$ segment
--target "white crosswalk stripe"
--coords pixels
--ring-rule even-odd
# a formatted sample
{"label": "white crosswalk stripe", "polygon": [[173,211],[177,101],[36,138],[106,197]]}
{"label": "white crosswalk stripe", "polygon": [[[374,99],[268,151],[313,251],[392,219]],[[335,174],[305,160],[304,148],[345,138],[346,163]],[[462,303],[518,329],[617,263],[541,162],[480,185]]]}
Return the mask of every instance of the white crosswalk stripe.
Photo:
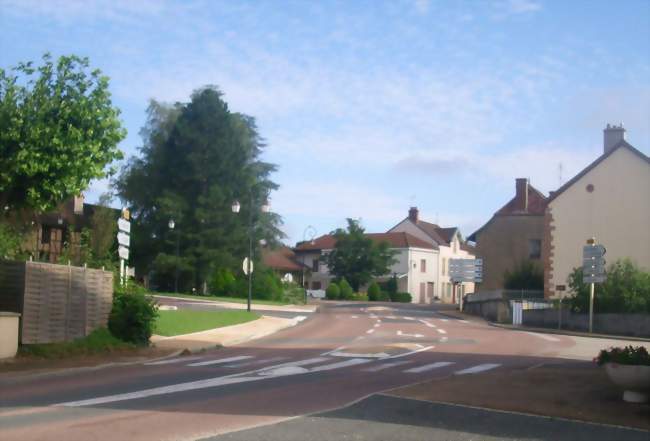
{"label": "white crosswalk stripe", "polygon": [[228,363],[238,361],[254,358],[253,356],[237,356],[231,357],[221,359],[209,360],[201,362],[191,363],[187,365],[191,367],[206,366],[211,365]]}
{"label": "white crosswalk stripe", "polygon": [[445,367],[456,363],[452,362],[435,362],[437,363],[433,363],[424,365],[409,369],[404,371],[406,373],[420,373],[439,368]]}
{"label": "white crosswalk stripe", "polygon": [[500,366],[500,364],[490,363],[485,363],[487,364],[482,364],[455,372],[455,375],[473,374],[493,369]]}
{"label": "white crosswalk stripe", "polygon": [[345,361],[318,366],[314,368],[310,369],[310,372],[318,372],[341,368],[367,363],[374,360],[368,359],[354,358]]}
{"label": "white crosswalk stripe", "polygon": [[290,357],[284,357],[281,356],[277,357],[273,357],[265,359],[249,361],[245,361],[240,363],[228,364],[223,367],[227,368],[235,368],[247,366],[251,366],[260,365],[268,363],[271,363],[288,359]]}
{"label": "white crosswalk stripe", "polygon": [[177,363],[191,361],[200,359],[204,358],[201,356],[197,356],[193,357],[181,357],[163,360],[151,362],[144,363],[145,366],[164,365]]}
{"label": "white crosswalk stripe", "polygon": [[376,372],[384,370],[390,368],[403,365],[405,364],[412,363],[409,361],[395,361],[397,362],[392,362],[382,363],[368,368],[362,369],[362,371],[369,372]]}

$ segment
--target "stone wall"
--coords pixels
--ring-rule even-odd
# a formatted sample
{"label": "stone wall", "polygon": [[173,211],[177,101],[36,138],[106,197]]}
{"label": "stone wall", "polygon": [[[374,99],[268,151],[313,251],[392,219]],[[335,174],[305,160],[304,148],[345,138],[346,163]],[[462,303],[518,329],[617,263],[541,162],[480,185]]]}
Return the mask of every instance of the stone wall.
{"label": "stone wall", "polygon": [[[644,337],[650,337],[650,314],[595,314],[593,322],[593,333],[627,336]],[[523,319],[522,321],[524,326],[558,329],[560,317],[557,309],[550,310],[527,310],[523,311]],[[563,310],[561,320],[561,328],[566,330],[581,331],[587,332],[589,324],[589,315],[572,313],[568,310]]]}

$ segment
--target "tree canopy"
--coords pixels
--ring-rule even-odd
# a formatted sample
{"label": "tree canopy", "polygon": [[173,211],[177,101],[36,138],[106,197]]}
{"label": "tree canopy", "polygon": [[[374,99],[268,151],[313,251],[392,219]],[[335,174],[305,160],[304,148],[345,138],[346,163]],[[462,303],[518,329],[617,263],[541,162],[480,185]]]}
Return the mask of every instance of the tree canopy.
{"label": "tree canopy", "polygon": [[[217,87],[209,86],[193,92],[190,102],[167,105],[152,100],[148,109],[148,120],[141,132],[144,143],[140,150],[141,156],[132,158],[114,184],[120,197],[131,207],[133,216],[132,261],[140,271],[154,270],[156,284],[162,288],[170,288],[175,268],[179,268],[181,289],[198,288],[211,278],[210,273],[221,267],[241,272],[241,261],[248,253],[248,232],[249,216],[254,220],[255,246],[262,238],[272,245],[282,234],[279,228],[281,221],[277,214],[260,212],[263,202],[277,186],[269,177],[277,166],[262,161],[260,157],[265,146],[251,117],[230,111]],[[236,199],[241,203],[240,214],[231,213],[231,205]],[[175,223],[174,231],[169,229],[168,223],[171,218]],[[179,248],[179,260],[175,254],[176,242]]]}
{"label": "tree canopy", "polygon": [[357,220],[347,218],[347,229],[337,229],[333,234],[336,239],[335,248],[329,254],[327,259],[330,272],[339,278],[347,280],[356,292],[360,287],[368,283],[372,278],[388,274],[391,266],[394,262],[393,253],[388,243],[384,242],[376,243],[365,235],[365,230]]}
{"label": "tree canopy", "polygon": [[47,53],[43,58],[42,65],[35,67],[32,62],[22,63],[8,70],[0,69],[0,204],[13,210],[25,208],[36,211],[46,211],[72,196],[79,194],[88,187],[91,180],[104,177],[112,171],[105,168],[112,162],[121,158],[122,154],[117,145],[127,135],[119,120],[120,111],[112,105],[108,78],[98,70],[90,70],[88,59],[75,56],[62,56],[55,63]]}

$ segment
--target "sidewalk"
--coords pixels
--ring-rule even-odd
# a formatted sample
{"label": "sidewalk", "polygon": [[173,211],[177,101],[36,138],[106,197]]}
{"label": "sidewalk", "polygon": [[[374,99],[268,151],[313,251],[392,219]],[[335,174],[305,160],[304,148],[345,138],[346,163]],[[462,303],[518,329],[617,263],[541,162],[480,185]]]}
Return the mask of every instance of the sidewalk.
{"label": "sidewalk", "polygon": [[161,349],[166,349],[185,350],[193,352],[216,347],[230,346],[261,338],[282,330],[296,325],[306,318],[306,316],[299,316],[292,319],[266,316],[263,316],[258,319],[241,324],[192,333],[168,337],[164,337],[156,335],[152,336],[151,341],[156,348]]}
{"label": "sidewalk", "polygon": [[[182,301],[190,303],[204,303],[213,304],[219,307],[229,309],[247,309],[247,304],[245,303],[226,302],[217,300],[188,298],[164,295],[166,296],[151,295],[156,299],[162,300],[167,299],[178,301]],[[275,311],[301,313],[309,314],[315,312],[319,305],[275,305],[257,304],[253,302],[252,307],[253,310],[258,310]]]}

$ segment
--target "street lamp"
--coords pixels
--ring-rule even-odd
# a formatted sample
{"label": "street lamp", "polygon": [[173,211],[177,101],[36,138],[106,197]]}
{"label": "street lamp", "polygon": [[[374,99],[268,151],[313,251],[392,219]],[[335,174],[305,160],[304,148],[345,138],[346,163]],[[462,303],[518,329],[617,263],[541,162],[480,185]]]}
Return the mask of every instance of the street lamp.
{"label": "street lamp", "polygon": [[[254,198],[251,191],[249,217],[249,249],[247,263],[248,285],[247,312],[251,312],[252,292],[252,273],[253,245],[253,235],[254,231],[253,214],[253,206]],[[233,213],[238,214],[240,211],[241,205],[237,199],[232,204],[231,208]],[[267,199],[265,199],[260,209],[262,213],[267,213],[271,209]]]}
{"label": "street lamp", "polygon": [[[303,244],[307,241],[308,236],[312,245],[315,243],[314,238],[317,234],[316,230],[312,225],[308,225],[303,232]],[[304,261],[305,259],[305,255],[303,252],[302,257],[302,264],[301,268],[302,274],[302,278],[301,282],[304,290],[304,301],[307,305],[307,288],[305,285],[305,265]]]}
{"label": "street lamp", "polygon": [[[179,249],[179,233],[180,233],[177,229],[176,234],[176,249],[175,272],[175,278],[174,287],[175,293],[178,293],[178,271]],[[175,228],[175,221],[171,218],[168,223],[168,225],[169,229],[173,231]]]}

